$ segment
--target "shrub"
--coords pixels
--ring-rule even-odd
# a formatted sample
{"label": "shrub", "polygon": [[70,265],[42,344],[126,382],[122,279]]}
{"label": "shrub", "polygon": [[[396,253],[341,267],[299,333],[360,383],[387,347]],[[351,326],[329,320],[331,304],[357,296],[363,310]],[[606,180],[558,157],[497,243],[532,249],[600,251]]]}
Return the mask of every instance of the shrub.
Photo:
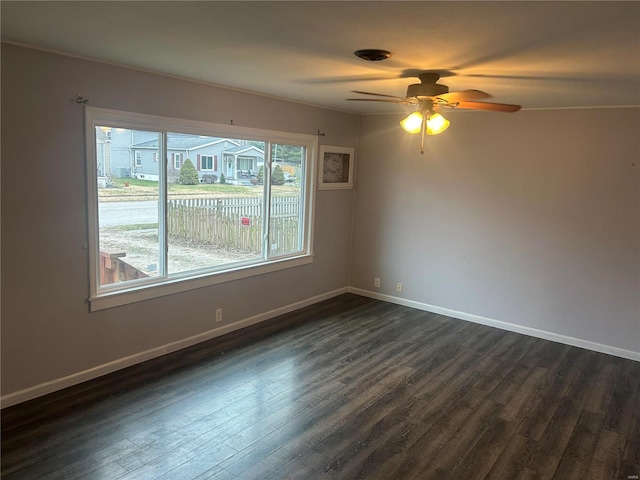
{"label": "shrub", "polygon": [[276,165],[276,166],[272,173],[271,180],[272,185],[284,185],[285,181],[285,178],[284,173],[280,165]]}
{"label": "shrub", "polygon": [[226,184],[226,178],[224,174],[222,173],[220,177],[220,184]]}
{"label": "shrub", "polygon": [[185,159],[180,172],[179,180],[180,184],[187,185],[195,185],[199,184],[198,174],[193,164],[189,158]]}
{"label": "shrub", "polygon": [[258,184],[263,184],[264,182],[264,166],[261,166],[259,169],[257,176],[258,182]]}
{"label": "shrub", "polygon": [[216,182],[217,178],[218,177],[214,174],[204,174],[202,177],[203,182],[207,184],[213,184]]}

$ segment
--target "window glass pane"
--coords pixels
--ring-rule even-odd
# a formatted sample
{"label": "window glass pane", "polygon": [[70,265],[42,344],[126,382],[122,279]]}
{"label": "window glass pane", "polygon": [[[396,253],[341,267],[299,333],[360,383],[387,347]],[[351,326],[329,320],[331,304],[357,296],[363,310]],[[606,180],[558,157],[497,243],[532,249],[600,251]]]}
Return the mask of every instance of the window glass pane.
{"label": "window glass pane", "polygon": [[[172,275],[205,268],[220,267],[263,258],[263,208],[264,186],[258,178],[258,172],[264,165],[265,143],[237,139],[173,133],[167,133],[168,173],[167,219],[168,249],[168,274]],[[184,154],[180,171],[170,169],[172,154]]]}
{"label": "window glass pane", "polygon": [[213,170],[213,157],[211,156],[202,155],[200,165],[201,163],[201,170]]}
{"label": "window glass pane", "polygon": [[95,128],[96,147],[98,200],[99,274],[99,285],[103,286],[158,275],[160,264],[160,244],[158,234],[159,162],[154,162],[154,155],[158,155],[161,135],[157,132],[99,126]]}
{"label": "window glass pane", "polygon": [[303,224],[302,209],[303,198],[304,172],[304,161],[306,152],[304,147],[295,145],[272,144],[272,156],[273,160],[272,169],[271,214],[270,218],[269,239],[270,256],[277,256],[297,253],[302,250],[302,242],[301,229]]}

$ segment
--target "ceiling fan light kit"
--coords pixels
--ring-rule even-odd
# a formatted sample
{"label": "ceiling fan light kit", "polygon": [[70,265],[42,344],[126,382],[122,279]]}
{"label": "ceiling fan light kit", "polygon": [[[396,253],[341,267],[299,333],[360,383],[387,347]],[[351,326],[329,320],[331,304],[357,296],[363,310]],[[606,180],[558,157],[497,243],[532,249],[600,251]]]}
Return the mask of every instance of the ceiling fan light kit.
{"label": "ceiling fan light kit", "polygon": [[443,132],[450,126],[450,121],[448,120],[438,113],[434,113],[427,117],[427,127],[426,132],[430,135],[435,135]]}
{"label": "ceiling fan light kit", "polygon": [[436,72],[423,72],[417,75],[421,83],[412,84],[408,86],[405,97],[398,97],[390,95],[359,91],[352,92],[360,94],[387,98],[351,98],[346,100],[355,101],[374,101],[401,104],[418,105],[417,111],[412,113],[400,122],[401,127],[409,133],[422,133],[421,153],[424,154],[424,134],[433,135],[441,133],[448,128],[450,122],[438,113],[438,109],[447,108],[481,110],[511,113],[520,110],[520,105],[483,102],[476,101],[492,97],[488,93],[477,90],[467,90],[455,92],[450,92],[448,86],[437,83],[441,75]]}
{"label": "ceiling fan light kit", "polygon": [[408,116],[402,120],[400,122],[401,127],[407,132],[412,134],[419,133],[421,129],[423,120],[423,114],[417,111],[412,113]]}
{"label": "ceiling fan light kit", "polygon": [[450,121],[445,118],[441,115],[437,113],[431,113],[428,111],[421,112],[417,111],[404,118],[400,123],[401,127],[407,132],[411,134],[420,133],[422,129],[423,123],[426,118],[426,133],[429,135],[435,135],[444,132],[450,124]]}

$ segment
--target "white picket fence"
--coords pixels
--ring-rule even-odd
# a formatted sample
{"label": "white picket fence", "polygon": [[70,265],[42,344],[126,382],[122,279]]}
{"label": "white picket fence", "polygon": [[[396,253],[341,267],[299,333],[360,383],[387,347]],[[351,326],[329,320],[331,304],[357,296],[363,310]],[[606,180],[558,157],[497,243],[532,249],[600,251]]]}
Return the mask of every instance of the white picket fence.
{"label": "white picket fence", "polygon": [[[262,226],[263,200],[260,196],[259,197],[173,199],[168,202],[167,216],[169,236],[196,243],[260,253],[262,245]],[[270,236],[271,254],[283,254],[295,252],[299,247],[299,197],[272,197],[271,204]]]}

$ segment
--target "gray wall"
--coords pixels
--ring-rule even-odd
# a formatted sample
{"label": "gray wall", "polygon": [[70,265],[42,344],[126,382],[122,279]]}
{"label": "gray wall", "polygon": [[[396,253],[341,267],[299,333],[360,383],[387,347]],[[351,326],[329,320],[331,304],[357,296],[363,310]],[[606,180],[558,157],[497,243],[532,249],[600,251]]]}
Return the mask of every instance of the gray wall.
{"label": "gray wall", "polygon": [[[350,286],[432,306],[633,352],[640,352],[640,108],[524,111],[515,114],[452,112],[450,129],[439,136],[427,137],[425,155],[419,155],[419,137],[406,134],[397,125],[401,117],[365,116],[360,122],[351,278]],[[383,280],[380,290],[372,286],[375,275]],[[396,293],[396,281],[404,283],[404,293]]]}
{"label": "gray wall", "polygon": [[[452,127],[442,135],[428,138],[425,156],[419,155],[419,138],[402,133],[395,116],[369,116],[359,119],[346,114],[3,44],[2,53],[2,396],[94,369],[213,329],[213,309],[223,307],[226,326],[349,286],[365,290],[640,353],[640,167],[640,109],[609,109],[562,111],[523,111],[513,115],[482,113],[451,113]],[[88,259],[84,244],[87,235],[83,112],[73,99],[78,92],[95,106],[214,122],[303,133],[326,132],[320,143],[357,147],[355,190],[317,191],[314,240],[315,261],[309,265],[88,314]],[[373,276],[382,277],[382,288],[373,289]],[[404,283],[404,293],[394,292],[397,281]]]}
{"label": "gray wall", "polygon": [[357,120],[355,116],[107,65],[3,44],[2,51],[2,352],[2,395],[6,395],[81,372],[214,329],[214,308],[223,307],[225,325],[347,287],[353,191],[318,192],[315,219],[315,261],[309,265],[88,314],[88,258],[84,246],[87,236],[83,107],[74,102],[76,92],[87,98],[94,106],[221,123],[233,120],[236,125],[309,134],[322,130],[321,144],[356,146]]}

